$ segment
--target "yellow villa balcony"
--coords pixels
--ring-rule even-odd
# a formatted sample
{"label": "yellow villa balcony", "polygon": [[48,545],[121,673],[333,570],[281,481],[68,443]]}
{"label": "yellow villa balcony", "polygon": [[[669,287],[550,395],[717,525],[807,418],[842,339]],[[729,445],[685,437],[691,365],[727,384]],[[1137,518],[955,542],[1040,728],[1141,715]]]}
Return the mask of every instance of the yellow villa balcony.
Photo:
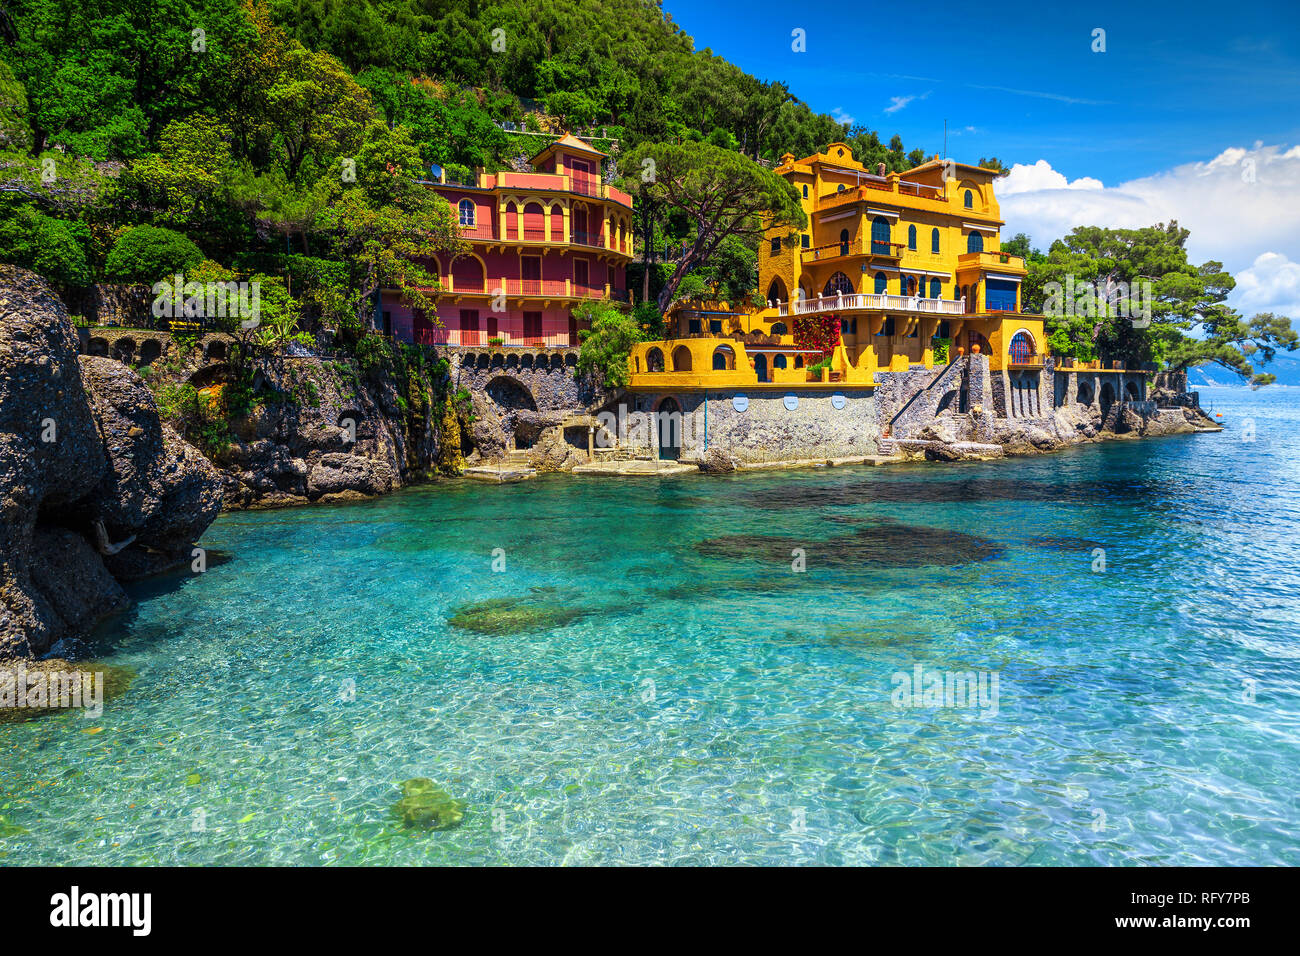
{"label": "yellow villa balcony", "polygon": [[885,293],[850,293],[795,300],[777,307],[777,314],[781,316],[832,312],[873,311],[897,311],[944,315],[964,315],[966,310],[966,298],[954,299],[931,298],[919,296],[892,295]]}

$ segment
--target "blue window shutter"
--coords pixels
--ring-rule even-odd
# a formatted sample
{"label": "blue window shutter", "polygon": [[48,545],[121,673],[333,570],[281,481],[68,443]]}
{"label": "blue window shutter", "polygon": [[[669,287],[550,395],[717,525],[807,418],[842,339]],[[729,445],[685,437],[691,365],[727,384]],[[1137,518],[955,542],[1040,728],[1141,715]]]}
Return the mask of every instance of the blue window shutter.
{"label": "blue window shutter", "polygon": [[988,279],[986,287],[985,302],[987,311],[1014,311],[1016,303],[1016,283],[1004,280]]}

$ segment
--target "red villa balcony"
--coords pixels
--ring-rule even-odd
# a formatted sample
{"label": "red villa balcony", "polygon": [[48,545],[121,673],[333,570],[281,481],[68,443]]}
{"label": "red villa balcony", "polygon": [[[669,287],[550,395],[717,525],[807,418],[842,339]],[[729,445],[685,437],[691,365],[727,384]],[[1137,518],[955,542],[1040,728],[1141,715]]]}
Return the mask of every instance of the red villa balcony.
{"label": "red villa balcony", "polygon": [[520,295],[533,295],[562,296],[567,294],[566,280],[560,279],[507,279],[505,283],[507,294]]}
{"label": "red villa balcony", "polygon": [[602,232],[587,232],[575,230],[572,233],[572,242],[575,244],[600,248],[604,248],[604,237]]}

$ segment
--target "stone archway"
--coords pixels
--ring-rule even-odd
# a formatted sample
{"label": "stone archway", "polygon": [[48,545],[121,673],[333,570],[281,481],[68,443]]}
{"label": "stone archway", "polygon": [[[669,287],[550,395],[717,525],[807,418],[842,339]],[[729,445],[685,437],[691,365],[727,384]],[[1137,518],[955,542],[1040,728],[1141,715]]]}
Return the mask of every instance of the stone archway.
{"label": "stone archway", "polygon": [[489,381],[483,390],[490,402],[504,437],[506,448],[520,450],[530,448],[537,436],[535,428],[520,427],[519,415],[537,411],[537,403],[528,387],[514,377],[507,375],[497,375]]}

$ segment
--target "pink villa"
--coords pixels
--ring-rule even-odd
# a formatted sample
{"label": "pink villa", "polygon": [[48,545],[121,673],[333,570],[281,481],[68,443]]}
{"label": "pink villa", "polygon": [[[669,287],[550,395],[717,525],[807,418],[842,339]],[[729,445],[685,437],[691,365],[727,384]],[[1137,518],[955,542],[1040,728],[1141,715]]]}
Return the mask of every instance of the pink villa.
{"label": "pink villa", "polygon": [[393,289],[382,294],[382,328],[397,340],[425,344],[482,346],[498,339],[503,346],[578,346],[578,323],[571,309],[585,299],[627,299],[625,269],[633,254],[631,196],[602,182],[601,167],[605,155],[568,133],[532,157],[533,173],[478,173],[476,186],[431,181],[425,184],[448,200],[472,251],[449,262],[442,256],[435,262],[443,292],[437,298],[437,320],[403,304]]}

